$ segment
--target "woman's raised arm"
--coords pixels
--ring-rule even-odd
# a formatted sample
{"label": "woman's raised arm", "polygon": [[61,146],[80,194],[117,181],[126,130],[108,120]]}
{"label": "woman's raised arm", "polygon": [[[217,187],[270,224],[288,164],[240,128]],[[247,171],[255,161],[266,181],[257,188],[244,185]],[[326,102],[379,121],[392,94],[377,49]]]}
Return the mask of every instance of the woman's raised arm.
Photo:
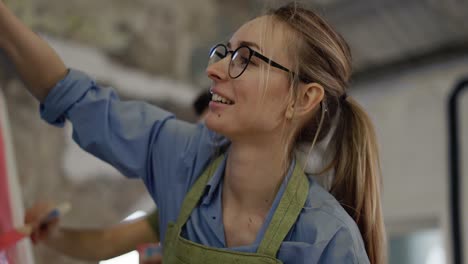
{"label": "woman's raised arm", "polygon": [[31,30],[22,23],[7,7],[4,2],[0,0],[0,48],[6,55],[13,64],[22,79],[25,83],[29,91],[41,102],[45,99],[49,91],[57,82],[65,77],[67,70],[63,62],[53,49],[47,43]]}

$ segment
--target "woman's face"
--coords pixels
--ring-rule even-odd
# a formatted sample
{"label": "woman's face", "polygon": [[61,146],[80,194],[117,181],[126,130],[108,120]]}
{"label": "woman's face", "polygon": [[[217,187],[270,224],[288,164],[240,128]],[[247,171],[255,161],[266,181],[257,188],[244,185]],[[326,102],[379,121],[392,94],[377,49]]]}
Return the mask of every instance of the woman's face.
{"label": "woman's face", "polygon": [[[280,133],[285,121],[285,111],[289,97],[289,77],[287,72],[274,67],[269,67],[267,63],[257,57],[253,56],[245,71],[236,79],[229,78],[228,67],[231,57],[229,53],[225,58],[213,64],[209,65],[206,71],[208,76],[212,81],[211,89],[214,97],[210,103],[210,109],[205,119],[206,125],[211,129],[226,136],[232,140],[244,138],[263,138],[269,134]],[[260,17],[245,24],[234,34],[227,45],[229,50],[233,51],[241,45],[245,45],[291,70],[291,64],[285,46],[286,28],[275,22],[275,27],[273,31],[270,17]],[[218,95],[226,99],[231,103],[214,102],[213,99],[219,100]],[[265,35],[265,25],[270,30]]]}

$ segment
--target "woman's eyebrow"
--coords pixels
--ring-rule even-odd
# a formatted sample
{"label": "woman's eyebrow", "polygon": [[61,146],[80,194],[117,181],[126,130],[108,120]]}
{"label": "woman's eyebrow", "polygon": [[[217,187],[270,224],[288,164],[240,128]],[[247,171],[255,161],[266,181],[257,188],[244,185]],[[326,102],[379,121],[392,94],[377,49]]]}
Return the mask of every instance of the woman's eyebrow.
{"label": "woman's eyebrow", "polygon": [[[261,48],[260,49],[259,45],[254,42],[246,41],[240,41],[239,44],[239,46],[248,46],[252,48],[254,48],[260,51],[261,52],[263,52]],[[230,42],[228,42],[227,45],[228,48],[231,48],[232,46]]]}

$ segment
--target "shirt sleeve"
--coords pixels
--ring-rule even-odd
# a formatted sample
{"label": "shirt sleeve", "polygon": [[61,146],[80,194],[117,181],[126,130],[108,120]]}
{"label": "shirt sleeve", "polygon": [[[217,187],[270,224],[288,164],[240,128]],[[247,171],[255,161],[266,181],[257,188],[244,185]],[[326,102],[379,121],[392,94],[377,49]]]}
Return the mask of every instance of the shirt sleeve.
{"label": "shirt sleeve", "polygon": [[[121,101],[113,89],[100,87],[84,73],[74,70],[70,70],[66,77],[51,90],[40,108],[41,117],[52,125],[63,126],[65,120],[69,120],[73,126],[73,138],[83,149],[113,166],[126,176],[141,178],[147,182],[149,177],[153,183],[153,177],[163,177],[155,174],[165,174],[157,169],[168,162],[173,165],[181,159],[177,159],[185,149],[195,132],[194,125],[176,119],[172,114],[152,105],[143,102],[133,101]],[[152,160],[154,152],[161,152],[157,159]]]}

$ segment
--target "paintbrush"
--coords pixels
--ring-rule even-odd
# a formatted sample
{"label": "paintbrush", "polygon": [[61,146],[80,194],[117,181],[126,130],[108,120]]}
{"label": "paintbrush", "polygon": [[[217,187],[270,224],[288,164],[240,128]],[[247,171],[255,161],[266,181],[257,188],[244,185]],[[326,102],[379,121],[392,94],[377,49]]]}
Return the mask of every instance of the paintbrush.
{"label": "paintbrush", "polygon": [[[33,230],[33,226],[29,224],[23,226],[6,232],[0,235],[0,251],[8,248],[19,242],[22,239],[30,236]],[[57,218],[60,217],[66,213],[71,209],[71,205],[68,203],[62,203],[48,213],[40,223],[40,225],[45,225]]]}

